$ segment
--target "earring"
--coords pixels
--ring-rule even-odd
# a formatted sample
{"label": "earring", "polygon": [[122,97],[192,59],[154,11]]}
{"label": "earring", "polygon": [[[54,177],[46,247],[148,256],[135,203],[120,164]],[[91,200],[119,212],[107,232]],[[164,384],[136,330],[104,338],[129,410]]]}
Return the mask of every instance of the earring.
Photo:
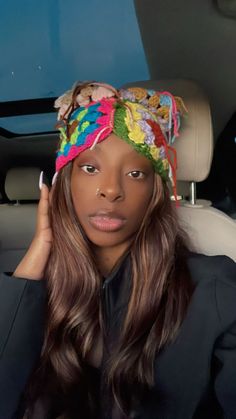
{"label": "earring", "polygon": [[101,193],[99,188],[97,188],[96,191],[96,196],[99,196]]}

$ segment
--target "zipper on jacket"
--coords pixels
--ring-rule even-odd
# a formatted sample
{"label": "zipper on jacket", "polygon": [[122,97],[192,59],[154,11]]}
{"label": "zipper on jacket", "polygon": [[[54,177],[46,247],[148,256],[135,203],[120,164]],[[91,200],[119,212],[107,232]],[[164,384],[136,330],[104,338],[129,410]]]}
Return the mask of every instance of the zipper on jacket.
{"label": "zipper on jacket", "polygon": [[[102,317],[104,333],[105,331],[107,336],[107,301],[106,297],[107,287],[106,281],[105,279],[101,286],[100,294],[101,308]],[[105,339],[105,336],[104,337]]]}

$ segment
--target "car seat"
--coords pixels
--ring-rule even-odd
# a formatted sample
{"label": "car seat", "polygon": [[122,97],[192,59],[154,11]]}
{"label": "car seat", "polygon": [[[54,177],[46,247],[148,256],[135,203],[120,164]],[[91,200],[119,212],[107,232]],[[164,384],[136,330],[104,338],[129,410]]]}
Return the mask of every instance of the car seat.
{"label": "car seat", "polygon": [[132,86],[138,86],[161,91],[167,90],[177,96],[181,96],[188,110],[188,114],[182,118],[182,122],[180,132],[180,137],[176,139],[174,146],[177,152],[178,160],[177,176],[178,184],[178,194],[188,196],[188,200],[183,198],[179,203],[178,212],[180,223],[189,235],[191,243],[192,250],[209,255],[215,255],[224,254],[236,261],[236,222],[224,213],[212,207],[210,201],[204,200],[197,200],[196,195],[196,182],[200,182],[206,179],[210,170],[213,151],[213,141],[211,115],[209,103],[207,98],[200,86],[193,81],[180,79],[172,79],[168,80],[152,80],[130,83],[125,87]]}
{"label": "car seat", "polygon": [[1,271],[14,271],[17,265],[22,258],[30,244],[34,234],[35,228],[37,205],[39,198],[39,191],[38,184],[40,169],[31,167],[18,167],[10,169],[7,173],[5,183],[5,190],[7,197],[12,203],[0,205],[0,267]]}

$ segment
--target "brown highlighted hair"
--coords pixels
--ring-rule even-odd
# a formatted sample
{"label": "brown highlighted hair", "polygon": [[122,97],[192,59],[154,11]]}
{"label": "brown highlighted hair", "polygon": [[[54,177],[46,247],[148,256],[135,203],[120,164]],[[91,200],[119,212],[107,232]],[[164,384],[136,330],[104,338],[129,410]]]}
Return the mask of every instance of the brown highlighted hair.
{"label": "brown highlighted hair", "polygon": [[[37,397],[42,395],[42,390],[54,400],[60,410],[65,411],[70,419],[80,415],[89,419],[98,417],[98,395],[89,376],[86,359],[92,348],[96,346],[98,335],[103,328],[100,312],[100,298],[101,276],[97,270],[90,244],[79,223],[73,207],[70,189],[70,182],[72,163],[70,163],[59,172],[53,191],[51,205],[51,220],[54,238],[52,250],[46,273],[48,288],[48,307],[45,339],[39,368],[34,377],[33,389]],[[154,384],[154,361],[157,354],[175,339],[185,315],[192,292],[192,286],[186,262],[187,249],[184,236],[179,226],[174,204],[170,200],[168,188],[158,175],[155,175],[154,189],[152,198],[144,220],[130,248],[130,253],[132,272],[132,289],[122,332],[107,364],[105,371],[106,380],[112,398],[128,416],[132,398],[141,397],[144,392]]]}

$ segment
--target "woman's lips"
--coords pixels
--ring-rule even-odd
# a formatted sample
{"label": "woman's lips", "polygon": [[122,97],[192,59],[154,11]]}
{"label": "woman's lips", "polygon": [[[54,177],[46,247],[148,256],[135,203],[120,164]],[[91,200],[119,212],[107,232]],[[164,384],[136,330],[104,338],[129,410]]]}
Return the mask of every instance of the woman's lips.
{"label": "woman's lips", "polygon": [[94,215],[89,217],[90,224],[96,229],[100,231],[111,232],[120,230],[122,228],[126,221],[125,219],[114,216],[112,216],[107,214],[101,215],[103,214],[99,215]]}

